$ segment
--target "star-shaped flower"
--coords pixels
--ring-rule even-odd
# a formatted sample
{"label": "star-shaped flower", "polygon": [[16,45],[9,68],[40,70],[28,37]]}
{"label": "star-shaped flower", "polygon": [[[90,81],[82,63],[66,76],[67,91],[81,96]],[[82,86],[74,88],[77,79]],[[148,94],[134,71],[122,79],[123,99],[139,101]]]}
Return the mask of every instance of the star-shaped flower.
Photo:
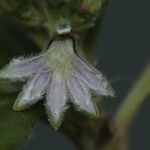
{"label": "star-shaped flower", "polygon": [[59,32],[59,35],[52,39],[46,51],[35,56],[28,58],[24,58],[22,57],[12,60],[9,65],[4,68],[0,73],[0,78],[11,79],[14,81],[22,80],[26,80],[27,84],[24,86],[22,91],[19,95],[13,107],[14,110],[23,110],[29,107],[37,102],[42,99],[44,95],[46,95],[45,104],[47,115],[48,113],[50,123],[56,128],[60,126],[63,116],[64,111],[68,108],[67,105],[67,101],[71,101],[75,105],[78,110],[82,110],[94,116],[98,116],[98,111],[95,102],[91,98],[93,92],[94,92],[100,95],[109,96],[113,96],[114,92],[109,84],[100,72],[91,65],[84,60],[75,52],[74,45],[75,44],[73,38],[67,34],[70,30],[64,26],[60,26],[65,28],[65,34],[63,31]]}

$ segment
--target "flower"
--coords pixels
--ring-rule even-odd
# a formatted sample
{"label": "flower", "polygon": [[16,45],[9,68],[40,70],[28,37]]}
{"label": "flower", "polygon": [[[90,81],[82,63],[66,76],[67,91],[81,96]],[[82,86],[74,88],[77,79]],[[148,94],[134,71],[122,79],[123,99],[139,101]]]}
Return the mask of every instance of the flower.
{"label": "flower", "polygon": [[[47,50],[35,56],[27,58],[19,57],[21,58],[13,59],[5,68],[0,71],[0,78],[11,79],[14,81],[23,80],[27,80],[27,84],[24,86],[22,91],[19,95],[13,107],[14,110],[23,110],[29,107],[37,102],[42,99],[45,94],[46,96],[45,104],[47,115],[48,113],[50,123],[57,129],[61,124],[64,112],[68,108],[67,101],[71,101],[75,105],[78,110],[82,110],[94,116],[98,116],[98,111],[95,102],[91,98],[92,93],[94,92],[100,95],[109,96],[113,96],[113,91],[110,85],[100,72],[91,65],[89,64],[76,53],[74,47],[74,41],[69,34],[64,33],[59,31],[59,35],[55,37],[51,40]],[[62,29],[65,31],[70,32],[70,30]],[[60,26],[64,28],[66,26]]]}

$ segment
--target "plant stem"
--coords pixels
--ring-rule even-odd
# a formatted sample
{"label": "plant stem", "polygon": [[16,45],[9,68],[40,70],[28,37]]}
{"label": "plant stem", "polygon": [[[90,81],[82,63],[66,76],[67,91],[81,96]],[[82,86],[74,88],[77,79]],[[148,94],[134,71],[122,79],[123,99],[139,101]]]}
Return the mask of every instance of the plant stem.
{"label": "plant stem", "polygon": [[123,131],[128,131],[129,126],[132,121],[133,120],[135,116],[137,111],[141,105],[144,101],[146,97],[150,94],[150,62],[148,62],[148,64],[145,68],[141,76],[137,82],[135,84],[133,88],[129,94],[128,94],[119,110],[118,111],[114,119],[114,124]]}

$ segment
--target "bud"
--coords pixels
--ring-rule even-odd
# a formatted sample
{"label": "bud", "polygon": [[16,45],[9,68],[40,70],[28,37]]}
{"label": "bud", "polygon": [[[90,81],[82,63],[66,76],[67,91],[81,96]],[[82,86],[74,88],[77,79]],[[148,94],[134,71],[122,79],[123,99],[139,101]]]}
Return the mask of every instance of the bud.
{"label": "bud", "polygon": [[98,12],[99,14],[102,8],[102,4],[105,3],[103,1],[105,0],[95,0],[97,1],[93,2],[89,10],[90,13],[94,15],[97,15]]}
{"label": "bud", "polygon": [[91,4],[91,0],[84,0],[80,5],[79,9],[79,13],[84,14],[82,13],[86,13],[89,9]]}

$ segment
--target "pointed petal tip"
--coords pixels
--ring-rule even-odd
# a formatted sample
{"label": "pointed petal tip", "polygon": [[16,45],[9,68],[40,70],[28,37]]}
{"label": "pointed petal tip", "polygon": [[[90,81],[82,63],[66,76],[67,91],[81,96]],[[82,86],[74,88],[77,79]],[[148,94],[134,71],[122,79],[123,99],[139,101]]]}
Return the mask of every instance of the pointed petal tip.
{"label": "pointed petal tip", "polygon": [[49,107],[48,108],[46,103],[46,112],[48,116],[48,120],[50,124],[54,127],[55,130],[59,130],[58,129],[61,125],[63,120],[64,114],[66,110],[67,109],[70,107],[66,106],[65,105],[64,109],[57,113],[52,111]]}
{"label": "pointed petal tip", "polygon": [[91,105],[89,106],[83,106],[82,108],[79,106],[74,107],[79,111],[84,113],[86,115],[92,118],[99,118],[100,115],[99,110],[96,104],[95,103],[91,103]]}
{"label": "pointed petal tip", "polygon": [[49,89],[47,89],[46,96],[46,100],[47,100],[45,105],[47,114],[49,119],[49,121],[52,125],[53,127],[57,129],[61,124],[62,123],[62,119],[64,115],[64,113],[67,108],[66,99],[67,101],[66,97],[65,82],[63,81],[57,80],[55,76],[52,76],[51,84],[50,85]]}
{"label": "pointed petal tip", "polygon": [[91,118],[99,118],[100,116],[100,115],[99,111],[97,107],[94,107],[94,109],[92,108],[93,109],[89,108],[85,108],[84,111],[82,108],[82,110],[79,108],[77,108],[77,111],[81,112],[87,116]]}
{"label": "pointed petal tip", "polygon": [[56,116],[57,115],[53,116],[55,115],[50,112],[52,111],[47,110],[48,120],[49,122],[55,130],[59,130],[58,129],[61,125],[62,124],[63,114],[60,114]]}
{"label": "pointed petal tip", "polygon": [[87,114],[92,118],[99,118],[100,116],[99,112],[98,111],[96,112],[97,111],[90,113]]}
{"label": "pointed petal tip", "polygon": [[6,74],[4,69],[3,69],[1,70],[0,71],[0,79],[5,78],[7,78]]}
{"label": "pointed petal tip", "polygon": [[71,76],[73,77],[69,77],[71,78],[67,80],[67,84],[70,91],[71,97],[71,101],[76,107],[79,111],[82,111],[86,113],[87,115],[95,117],[99,117],[99,112],[97,108],[96,104],[93,100],[92,102],[91,95],[91,91],[90,93],[89,89],[80,78],[81,77],[75,76]]}
{"label": "pointed petal tip", "polygon": [[31,102],[33,101],[28,101],[24,99],[23,100],[22,93],[23,92],[21,92],[18,97],[16,101],[14,102],[13,106],[13,110],[17,111],[21,111],[26,109],[32,106],[34,103]]}
{"label": "pointed petal tip", "polygon": [[16,111],[21,111],[26,109],[26,106],[24,105],[20,105],[18,101],[16,101],[13,106],[13,110]]}
{"label": "pointed petal tip", "polygon": [[99,111],[95,103],[94,109],[91,110],[93,111],[88,112],[90,116],[91,114],[91,117],[98,118],[99,118],[100,114],[99,115]]}
{"label": "pointed petal tip", "polygon": [[48,120],[52,127],[56,130],[58,130],[61,125],[62,121],[60,121],[49,118]]}
{"label": "pointed petal tip", "polygon": [[96,69],[96,68],[80,59],[79,58],[76,64],[76,68],[77,66],[79,76],[85,81],[83,82],[86,82],[89,87],[90,88],[94,90],[95,91],[97,91],[97,94],[105,96],[115,97],[115,93],[111,86],[104,76],[103,76],[101,72]]}
{"label": "pointed petal tip", "polygon": [[107,90],[108,92],[108,96],[113,97],[111,98],[116,98],[116,93],[113,88],[109,85]]}

